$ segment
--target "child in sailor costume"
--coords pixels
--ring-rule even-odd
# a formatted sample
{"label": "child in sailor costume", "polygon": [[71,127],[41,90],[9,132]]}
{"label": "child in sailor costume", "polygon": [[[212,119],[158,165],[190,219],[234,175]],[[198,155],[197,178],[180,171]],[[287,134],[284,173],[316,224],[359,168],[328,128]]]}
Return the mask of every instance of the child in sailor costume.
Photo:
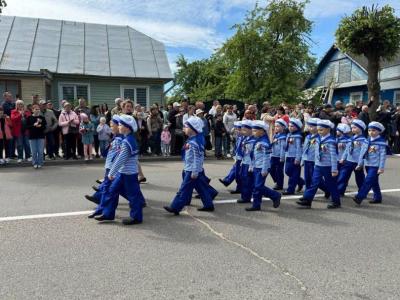
{"label": "child in sailor costume", "polygon": [[289,178],[288,182],[288,186],[287,190],[283,192],[283,195],[294,195],[297,187],[297,191],[300,192],[304,185],[304,181],[301,177],[301,168],[302,146],[302,140],[303,138],[301,130],[303,126],[302,122],[299,120],[291,117],[289,124],[289,132],[287,136],[286,145],[286,152],[285,173]]}
{"label": "child in sailor costume", "polygon": [[373,189],[373,200],[369,201],[370,203],[375,204],[382,202],[382,196],[379,184],[379,175],[384,173],[384,170],[388,146],[385,140],[381,135],[384,132],[385,128],[380,122],[371,122],[368,126],[368,131],[369,137],[367,143],[363,145],[360,155],[360,157],[357,168],[360,169],[364,166],[366,167],[367,176],[357,194],[353,199],[359,205],[367,196],[370,190]]}
{"label": "child in sailor costume", "polygon": [[234,152],[235,154],[234,158],[235,162],[233,166],[228,174],[225,178],[219,180],[225,187],[229,186],[235,179],[236,183],[236,189],[233,191],[231,191],[232,194],[236,194],[241,193],[241,177],[240,175],[242,159],[243,155],[242,150],[242,142],[244,137],[241,134],[242,121],[237,121],[235,123],[234,121],[234,126],[236,134],[236,139],[235,148]]}
{"label": "child in sailor costume", "polygon": [[108,176],[108,178],[111,182],[109,188],[104,193],[104,206],[101,215],[95,217],[96,220],[101,221],[114,220],[115,216],[115,211],[118,204],[118,195],[123,195],[129,201],[130,211],[130,217],[122,220],[124,225],[132,225],[142,223],[143,219],[142,211],[144,202],[144,198],[139,186],[138,175],[138,158],[139,150],[133,133],[137,131],[137,124],[134,118],[128,115],[120,115],[119,129],[120,133],[124,135],[124,139],[121,145],[120,151],[110,169]]}
{"label": "child in sailor costume", "polygon": [[243,137],[242,146],[242,150],[243,156],[241,168],[241,199],[238,200],[237,203],[250,203],[254,184],[252,171],[250,167],[252,163],[252,156],[255,139],[252,134],[252,126],[253,122],[249,120],[242,120],[242,133]]}
{"label": "child in sailor costume", "polygon": [[288,126],[286,122],[282,119],[275,120],[275,134],[274,134],[272,143],[271,164],[270,173],[272,178],[275,183],[274,190],[282,190],[284,183],[284,168],[285,160],[286,138],[287,138],[286,131]]}
{"label": "child in sailor costume", "polygon": [[340,173],[340,171],[342,164],[343,163],[339,163],[344,161],[344,156],[346,148],[348,147],[351,142],[351,138],[349,135],[351,131],[351,129],[349,125],[343,123],[339,123],[336,129],[336,134],[337,140],[336,138],[338,150],[338,169]]}
{"label": "child in sailor costume", "polygon": [[340,171],[337,182],[340,195],[344,195],[351,175],[354,171],[355,175],[356,183],[359,189],[360,189],[365,179],[365,177],[363,169],[356,169],[359,161],[362,147],[367,143],[364,133],[366,126],[364,122],[360,120],[356,119],[351,124],[351,128],[353,135],[350,142],[348,143],[342,158],[339,162],[341,165]]}
{"label": "child in sailor costume", "polygon": [[214,211],[214,207],[210,190],[204,176],[200,176],[203,172],[204,152],[204,139],[201,133],[202,133],[203,123],[201,119],[197,117],[191,117],[186,121],[184,130],[188,138],[184,147],[184,177],[180,188],[170,206],[164,206],[165,210],[176,215],[178,215],[183,208],[190,203],[193,191],[196,187],[197,192],[198,192],[203,203],[203,207],[198,209],[200,211]]}
{"label": "child in sailor costume", "polygon": [[327,188],[331,196],[331,201],[326,208],[332,209],[341,207],[340,200],[340,196],[337,189],[336,178],[338,174],[337,167],[337,147],[335,138],[329,132],[334,128],[334,124],[328,120],[318,120],[318,130],[320,137],[317,141],[317,145],[315,153],[315,168],[313,174],[312,183],[310,187],[306,189],[302,197],[296,202],[301,206],[310,208],[314,197],[323,178]]}
{"label": "child in sailor costume", "polygon": [[246,211],[257,211],[261,210],[262,197],[264,196],[270,198],[273,202],[273,207],[276,208],[280,205],[281,194],[278,192],[265,186],[265,182],[270,169],[271,153],[271,146],[268,135],[269,126],[263,121],[253,121],[252,130],[255,141],[251,156],[252,162],[250,167],[252,170],[254,186],[253,189],[253,202],[252,207],[246,208]]}

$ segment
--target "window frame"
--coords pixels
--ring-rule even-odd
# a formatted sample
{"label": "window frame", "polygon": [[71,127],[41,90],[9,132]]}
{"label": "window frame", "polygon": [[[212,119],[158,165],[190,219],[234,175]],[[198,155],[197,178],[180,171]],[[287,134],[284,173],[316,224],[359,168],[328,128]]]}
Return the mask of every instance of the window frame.
{"label": "window frame", "polygon": [[134,98],[133,100],[131,99],[134,103],[135,107],[137,104],[137,89],[139,88],[146,89],[146,105],[145,109],[148,110],[150,107],[150,90],[149,86],[143,85],[120,85],[120,95],[121,99],[124,99],[124,90],[127,89],[134,89]]}
{"label": "window frame", "polygon": [[[393,105],[396,106],[400,105],[400,94],[400,89],[396,90],[394,90],[393,101]],[[396,100],[397,96],[399,99],[399,100]]]}
{"label": "window frame", "polygon": [[353,96],[360,96],[360,99],[358,100],[364,101],[363,100],[363,92],[361,91],[359,92],[354,92],[350,93],[349,99],[349,103],[355,104],[356,101],[359,101],[357,100],[353,100]]}
{"label": "window frame", "polygon": [[58,92],[59,104],[61,104],[61,101],[64,100],[63,97],[63,89],[62,91],[63,86],[73,86],[74,88],[74,99],[78,100],[77,99],[77,86],[87,86],[88,91],[87,95],[88,94],[87,99],[84,99],[88,102],[86,103],[92,102],[90,101],[91,97],[91,94],[90,83],[86,82],[59,82],[58,85]]}

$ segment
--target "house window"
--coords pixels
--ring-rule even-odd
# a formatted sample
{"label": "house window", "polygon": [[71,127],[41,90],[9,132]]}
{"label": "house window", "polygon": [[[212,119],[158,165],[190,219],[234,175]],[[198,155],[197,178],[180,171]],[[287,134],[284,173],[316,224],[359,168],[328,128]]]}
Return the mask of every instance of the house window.
{"label": "house window", "polygon": [[349,103],[351,103],[355,104],[357,100],[358,101],[362,101],[363,97],[363,92],[353,92],[355,93],[350,93],[350,98]]}
{"label": "house window", "polygon": [[0,99],[2,99],[2,97],[3,93],[7,91],[11,93],[13,97],[14,100],[18,94],[19,97],[21,97],[21,81],[17,80],[0,80]]}
{"label": "house window", "polygon": [[149,103],[149,88],[144,86],[133,86],[121,85],[121,97],[125,99],[129,99],[133,101],[135,105],[139,104],[143,107],[147,108],[148,109],[150,104]]}
{"label": "house window", "polygon": [[89,100],[90,96],[90,88],[89,84],[81,83],[60,83],[59,86],[59,95],[60,101],[62,100],[73,101],[80,98],[85,98],[83,99]]}
{"label": "house window", "polygon": [[400,90],[396,90],[395,92],[394,90],[394,97],[393,104],[396,106],[400,105]]}

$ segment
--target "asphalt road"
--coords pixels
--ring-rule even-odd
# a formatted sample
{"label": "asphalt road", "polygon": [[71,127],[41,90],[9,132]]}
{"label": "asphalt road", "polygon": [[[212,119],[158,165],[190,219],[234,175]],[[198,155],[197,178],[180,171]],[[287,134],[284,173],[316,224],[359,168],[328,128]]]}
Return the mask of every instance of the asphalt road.
{"label": "asphalt road", "polygon": [[[180,183],[181,162],[148,162],[143,165],[149,183],[141,186],[149,206],[144,211],[144,223],[138,226],[128,227],[121,225],[120,218],[128,215],[128,206],[125,200],[120,201],[116,223],[101,224],[86,218],[86,211],[93,209],[93,205],[82,197],[89,192],[94,180],[102,175],[103,170],[99,165],[79,166],[49,166],[40,171],[29,168],[0,169],[0,256],[0,299],[400,299],[400,182],[399,178],[400,158],[389,158],[386,171],[381,180],[382,189],[386,191],[383,204],[374,206],[366,202],[357,208],[349,197],[343,199],[343,208],[333,211],[326,209],[326,200],[318,199],[311,210],[298,209],[294,199],[284,199],[279,209],[273,209],[270,201],[265,201],[261,212],[245,212],[243,205],[231,203],[234,197],[216,180],[227,172],[231,163],[227,161],[211,161],[206,163],[206,172],[213,179],[212,184],[221,192],[216,201],[216,212],[203,214],[195,209],[201,205],[197,199],[179,218],[168,214],[161,207],[171,201]],[[71,212],[70,216],[53,214]],[[353,181],[349,189],[355,191]]]}

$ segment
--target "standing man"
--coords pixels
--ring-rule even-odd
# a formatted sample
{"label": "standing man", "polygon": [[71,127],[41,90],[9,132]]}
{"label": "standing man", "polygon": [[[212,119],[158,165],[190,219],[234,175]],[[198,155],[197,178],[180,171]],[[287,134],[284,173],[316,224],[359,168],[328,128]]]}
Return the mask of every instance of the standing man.
{"label": "standing man", "polygon": [[43,99],[39,101],[40,110],[40,114],[44,117],[46,122],[46,126],[44,131],[46,142],[46,153],[50,159],[54,160],[55,159],[54,152],[55,146],[54,133],[56,130],[58,126],[58,121],[53,111],[49,109],[47,109],[47,101]]}
{"label": "standing man", "polygon": [[6,91],[6,92],[3,93],[3,101],[1,105],[3,108],[5,116],[6,115],[10,117],[11,115],[11,111],[16,108],[15,103],[13,100],[12,95],[11,93]]}
{"label": "standing man", "polygon": [[169,113],[168,118],[169,123],[170,123],[171,143],[171,153],[172,155],[176,155],[177,154],[177,150],[180,151],[178,150],[180,149],[176,149],[175,143],[176,145],[176,135],[175,130],[177,126],[176,118],[179,113],[180,104],[178,102],[174,102],[173,105],[172,109]]}
{"label": "standing man", "polygon": [[59,116],[60,118],[61,111],[56,109],[53,107],[53,103],[49,101],[48,103],[47,101],[47,109],[53,111],[54,114],[57,120],[57,128],[53,131],[54,141],[54,154],[56,157],[60,157],[59,153],[60,143],[60,138],[61,128],[58,124]]}

